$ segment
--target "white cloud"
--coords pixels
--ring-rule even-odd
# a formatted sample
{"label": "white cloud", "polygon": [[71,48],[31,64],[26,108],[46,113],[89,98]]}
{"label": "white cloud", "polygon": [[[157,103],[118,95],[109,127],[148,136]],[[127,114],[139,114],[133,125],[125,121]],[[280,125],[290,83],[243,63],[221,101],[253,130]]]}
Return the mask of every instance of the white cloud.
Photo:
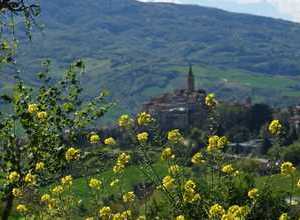
{"label": "white cloud", "polygon": [[[287,16],[291,18],[291,20],[297,21],[300,22],[300,0],[214,0],[214,2],[218,2],[223,3],[223,5],[227,3],[233,3],[241,5],[246,5],[243,7],[247,7],[247,5],[255,5],[259,6],[261,3],[263,8],[267,4],[269,4],[271,8],[272,7],[276,8],[276,10],[284,16],[286,17]],[[150,2],[169,2],[181,4],[191,3],[195,3],[202,4],[200,3],[204,1],[202,0],[141,0],[139,1]]]}

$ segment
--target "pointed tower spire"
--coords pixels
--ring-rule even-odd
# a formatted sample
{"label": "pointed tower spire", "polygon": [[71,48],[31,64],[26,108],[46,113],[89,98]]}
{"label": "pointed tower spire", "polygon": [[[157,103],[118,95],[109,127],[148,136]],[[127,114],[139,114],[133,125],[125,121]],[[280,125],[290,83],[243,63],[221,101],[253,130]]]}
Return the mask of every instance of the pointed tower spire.
{"label": "pointed tower spire", "polygon": [[187,82],[187,89],[189,93],[193,92],[195,89],[195,84],[193,72],[191,63],[189,66],[189,70]]}

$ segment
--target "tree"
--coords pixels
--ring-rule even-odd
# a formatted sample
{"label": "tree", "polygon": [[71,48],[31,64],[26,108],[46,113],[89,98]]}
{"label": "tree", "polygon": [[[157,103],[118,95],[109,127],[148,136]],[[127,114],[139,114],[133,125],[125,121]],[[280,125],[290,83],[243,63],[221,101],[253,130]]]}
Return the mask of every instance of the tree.
{"label": "tree", "polygon": [[248,124],[249,122],[249,128],[251,131],[252,132],[258,133],[259,132],[261,127],[272,119],[272,109],[266,104],[256,104],[252,106],[250,110],[250,114]]}
{"label": "tree", "polygon": [[79,151],[76,147],[77,139],[84,134],[86,127],[92,124],[105,113],[111,104],[104,102],[104,94],[101,94],[88,102],[84,101],[81,95],[82,89],[80,85],[79,76],[84,67],[82,61],[78,61],[70,66],[65,73],[64,78],[56,84],[50,85],[50,78],[47,74],[48,70],[48,63],[45,71],[39,74],[39,77],[42,82],[40,87],[36,90],[26,86],[20,79],[16,84],[13,95],[2,95],[2,99],[10,105],[13,111],[8,113],[0,113],[0,173],[3,175],[5,183],[1,190],[2,200],[6,202],[1,219],[7,220],[11,212],[15,191],[33,190],[37,187],[52,181],[70,169],[69,161],[73,159],[79,157]]}

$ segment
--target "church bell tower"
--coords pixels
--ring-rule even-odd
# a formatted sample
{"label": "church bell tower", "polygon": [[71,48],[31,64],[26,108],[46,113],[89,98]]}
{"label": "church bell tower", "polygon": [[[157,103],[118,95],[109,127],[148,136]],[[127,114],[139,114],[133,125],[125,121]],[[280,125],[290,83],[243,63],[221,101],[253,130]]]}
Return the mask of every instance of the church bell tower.
{"label": "church bell tower", "polygon": [[192,64],[191,66],[190,64],[189,69],[187,83],[187,89],[189,93],[190,93],[194,92],[195,88],[195,82],[192,68]]}

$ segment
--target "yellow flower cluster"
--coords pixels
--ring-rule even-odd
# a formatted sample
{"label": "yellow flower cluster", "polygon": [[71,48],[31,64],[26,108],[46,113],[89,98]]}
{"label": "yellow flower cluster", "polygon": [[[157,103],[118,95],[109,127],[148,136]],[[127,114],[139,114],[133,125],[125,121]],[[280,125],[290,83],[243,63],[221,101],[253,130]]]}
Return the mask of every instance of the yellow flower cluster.
{"label": "yellow flower cluster", "polygon": [[61,184],[65,186],[71,186],[73,183],[73,179],[71,175],[68,175],[61,178]]}
{"label": "yellow flower cluster", "polygon": [[14,197],[19,198],[23,196],[23,191],[19,188],[13,188],[12,193]]}
{"label": "yellow flower cluster", "polygon": [[80,150],[76,149],[72,147],[68,149],[65,154],[65,157],[67,161],[71,161],[79,159],[80,155]]}
{"label": "yellow flower cluster", "polygon": [[64,189],[61,185],[57,185],[59,186],[55,186],[52,190],[52,193],[59,195],[59,194],[63,193]]}
{"label": "yellow flower cluster", "polygon": [[176,217],[175,220],[185,220],[185,219],[184,215],[180,215]]}
{"label": "yellow flower cluster", "polygon": [[51,197],[49,194],[43,194],[41,197],[41,202],[46,203],[50,201]]}
{"label": "yellow flower cluster", "polygon": [[130,210],[126,210],[126,211],[121,212],[123,213],[117,213],[113,214],[112,220],[127,220],[131,219],[132,214]]}
{"label": "yellow flower cluster", "polygon": [[248,206],[242,206],[234,205],[229,207],[227,213],[226,213],[222,216],[221,220],[230,220],[241,219],[245,219],[245,217],[249,214],[250,210]]}
{"label": "yellow flower cluster", "polygon": [[38,162],[37,164],[36,162],[35,171],[39,172],[44,170],[45,168],[45,164],[42,162]]}
{"label": "yellow flower cluster", "polygon": [[7,179],[10,180],[8,181],[12,183],[17,182],[20,178],[20,174],[15,171],[11,171],[13,172],[10,172],[8,176],[7,175]]}
{"label": "yellow flower cluster", "polygon": [[37,113],[37,118],[41,120],[44,120],[48,117],[47,112],[43,111]]}
{"label": "yellow flower cluster", "polygon": [[144,215],[140,215],[142,216],[138,216],[137,220],[146,220],[146,216]]}
{"label": "yellow flower cluster", "polygon": [[101,181],[95,178],[91,178],[88,185],[89,185],[90,188],[100,190],[102,183]]}
{"label": "yellow flower cluster", "polygon": [[274,120],[269,124],[268,128],[269,132],[273,135],[279,135],[281,133],[282,127],[282,126],[279,120]]}
{"label": "yellow flower cluster", "polygon": [[176,129],[169,131],[167,135],[167,139],[172,142],[174,143],[178,143],[183,141],[184,139],[182,135],[179,130],[180,129]]}
{"label": "yellow flower cluster", "polygon": [[170,176],[165,176],[162,181],[162,185],[165,189],[170,190],[174,188],[175,186],[175,179]]}
{"label": "yellow flower cluster", "polygon": [[137,134],[137,140],[141,143],[146,143],[148,140],[149,134],[147,132],[144,132]]}
{"label": "yellow flower cluster", "polygon": [[29,104],[27,110],[30,114],[36,113],[38,110],[38,105],[36,104]]}
{"label": "yellow flower cluster", "polygon": [[48,194],[43,194],[41,197],[40,201],[45,204],[47,205],[50,210],[54,208],[55,208],[56,204],[56,200],[54,198],[50,198],[52,197]]}
{"label": "yellow flower cluster", "polygon": [[111,217],[112,212],[110,207],[109,206],[105,206],[100,209],[99,210],[98,214],[100,218],[107,219],[109,219],[110,215]]}
{"label": "yellow flower cluster", "polygon": [[35,185],[36,183],[36,175],[31,175],[33,174],[29,173],[25,175],[24,180],[25,183],[31,185]]}
{"label": "yellow flower cluster", "polygon": [[28,210],[26,206],[22,204],[19,204],[18,206],[17,204],[16,211],[22,214],[25,214]]}
{"label": "yellow flower cluster", "polygon": [[227,137],[224,136],[220,137],[216,135],[212,136],[210,136],[208,140],[208,142],[207,151],[210,152],[217,150],[221,150],[222,149],[228,144],[228,140]]}
{"label": "yellow flower cluster", "polygon": [[257,188],[254,188],[248,191],[248,197],[251,199],[255,199],[259,196],[259,192]]}
{"label": "yellow flower cluster", "polygon": [[194,181],[190,180],[186,181],[186,182],[184,186],[184,191],[183,196],[184,202],[188,203],[192,203],[199,200],[200,198],[200,194],[198,193],[196,193],[196,183]]}
{"label": "yellow flower cluster", "polygon": [[292,175],[296,169],[291,162],[285,162],[281,164],[281,174],[284,175]]}
{"label": "yellow flower cluster", "polygon": [[174,159],[175,157],[175,155],[173,153],[171,148],[169,147],[168,147],[164,149],[161,154],[161,159],[164,160]]}
{"label": "yellow flower cluster", "polygon": [[168,169],[169,174],[173,175],[174,176],[178,174],[178,172],[179,174],[181,170],[180,166],[179,166],[175,164],[176,165],[171,165]]}
{"label": "yellow flower cluster", "polygon": [[209,217],[212,218],[220,218],[225,214],[225,210],[224,209],[221,205],[217,203],[217,204],[212,205],[210,208],[209,213]]}
{"label": "yellow flower cluster", "polygon": [[141,126],[150,124],[152,121],[153,123],[153,119],[150,114],[149,114],[145,112],[142,112],[138,114],[137,119],[138,125],[140,125]]}
{"label": "yellow flower cluster", "polygon": [[108,137],[110,138],[106,138],[104,141],[104,144],[107,145],[111,145],[112,146],[117,144],[115,139],[112,137]]}
{"label": "yellow flower cluster", "polygon": [[212,107],[216,106],[217,102],[215,98],[215,95],[212,93],[208,94],[205,98],[205,103],[208,107]]}
{"label": "yellow flower cluster", "polygon": [[126,164],[128,164],[128,163],[130,159],[130,155],[129,155],[125,153],[122,153],[118,156],[116,164],[113,168],[113,172],[115,173],[119,173],[123,172],[124,169]]}
{"label": "yellow flower cluster", "polygon": [[279,218],[279,220],[289,220],[290,219],[287,213],[282,213]]}
{"label": "yellow flower cluster", "polygon": [[94,133],[92,133],[90,137],[90,143],[92,144],[96,144],[100,142],[100,136]]}
{"label": "yellow flower cluster", "polygon": [[125,193],[122,198],[123,198],[123,202],[126,203],[130,203],[134,201],[135,200],[135,196],[134,192],[130,191],[130,192]]}
{"label": "yellow flower cluster", "polygon": [[201,152],[196,152],[198,153],[194,154],[191,160],[192,163],[196,165],[199,165],[205,163],[205,159],[204,161],[203,156]]}
{"label": "yellow flower cluster", "polygon": [[234,172],[234,168],[233,168],[232,164],[226,164],[228,165],[224,165],[222,168],[222,172],[226,174],[232,174]]}
{"label": "yellow flower cluster", "polygon": [[127,128],[131,126],[133,122],[133,121],[129,116],[129,115],[124,114],[123,116],[122,114],[118,120],[118,122],[119,126],[123,128]]}
{"label": "yellow flower cluster", "polygon": [[300,178],[297,183],[297,187],[300,188]]}

